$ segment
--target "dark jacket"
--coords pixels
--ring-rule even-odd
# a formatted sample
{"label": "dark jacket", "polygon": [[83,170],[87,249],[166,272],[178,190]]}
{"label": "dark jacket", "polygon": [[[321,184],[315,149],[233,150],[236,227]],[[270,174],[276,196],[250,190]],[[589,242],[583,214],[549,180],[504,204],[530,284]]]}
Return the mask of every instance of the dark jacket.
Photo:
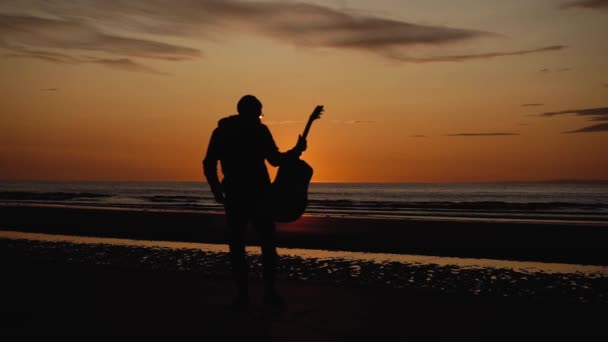
{"label": "dark jacket", "polygon": [[260,196],[265,196],[270,190],[271,181],[265,163],[266,159],[272,166],[279,166],[287,159],[300,157],[298,153],[292,150],[284,153],[279,152],[278,148],[267,126],[258,121],[247,121],[237,114],[219,120],[217,128],[213,131],[203,163],[204,173],[213,192],[222,191],[217,171],[217,161],[220,161],[224,178],[222,182],[224,191],[228,199],[235,196],[253,199]]}

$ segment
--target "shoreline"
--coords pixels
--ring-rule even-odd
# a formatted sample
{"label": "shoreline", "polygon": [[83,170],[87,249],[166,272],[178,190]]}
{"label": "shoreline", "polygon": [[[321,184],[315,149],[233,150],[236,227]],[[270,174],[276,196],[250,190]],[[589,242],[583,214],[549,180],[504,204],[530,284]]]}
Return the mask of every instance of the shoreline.
{"label": "shoreline", "polygon": [[[599,276],[608,276],[608,266],[569,264],[527,261],[518,261],[491,259],[431,256],[402,254],[338,251],[293,248],[277,247],[280,256],[296,257],[320,261],[325,260],[343,260],[359,262],[386,263],[394,262],[413,265],[420,265],[453,266],[462,268],[477,269],[486,268],[507,269],[519,272],[554,274],[567,274],[578,273],[582,275],[594,277]],[[75,245],[122,246],[138,248],[162,248],[176,250],[197,250],[209,253],[229,253],[229,246],[225,244],[217,244],[190,242],[177,242],[154,240],[129,239],[34,233],[0,230],[0,240],[19,241],[25,241],[29,243],[55,243]],[[261,248],[257,246],[246,246],[246,254],[257,257],[261,256]]]}
{"label": "shoreline", "polygon": [[[476,222],[380,219],[374,218],[346,218],[306,216],[295,222],[277,225],[277,243],[278,247],[424,255],[567,263],[597,265],[608,265],[608,254],[605,250],[604,241],[608,241],[608,229],[591,225],[537,224],[505,222]],[[84,236],[108,237],[168,241],[226,243],[225,217],[220,214],[208,214],[199,212],[134,210],[115,210],[46,206],[0,205],[0,230]],[[249,231],[248,239],[249,245],[256,245],[257,235]]]}
{"label": "shoreline", "polygon": [[[537,224],[581,225],[603,227],[608,227],[608,220],[604,220],[605,216],[595,214],[591,215],[578,213],[559,213],[552,215],[545,213],[538,213],[534,219],[535,214],[527,213],[496,213],[477,211],[458,213],[454,212],[449,215],[437,215],[443,212],[436,212],[412,211],[407,214],[402,213],[393,215],[380,212],[362,212],[357,214],[347,213],[342,213],[338,210],[326,212],[306,213],[301,217],[335,218],[383,220],[418,221],[460,222],[511,223]],[[0,201],[0,207],[36,207],[101,210],[159,212],[190,213],[214,215],[223,215],[223,210],[166,209],[158,207],[143,208],[131,206],[75,204],[65,204],[41,202]],[[498,214],[510,214],[505,217]]]}
{"label": "shoreline", "polygon": [[[472,259],[395,254],[363,253],[301,249],[279,248],[278,278],[285,280],[310,281],[327,284],[372,286],[379,288],[429,291],[439,294],[450,294],[518,298],[534,298],[538,300],[608,304],[608,297],[601,289],[605,287],[608,279],[608,266],[598,266],[478,259]],[[83,267],[109,266],[137,270],[172,271],[201,274],[206,276],[230,278],[229,250],[227,245],[83,237],[47,234],[0,231],[0,244],[9,260],[34,260],[56,264],[79,265]],[[259,247],[247,247],[247,257],[250,267],[250,276],[254,279],[262,279],[262,256]]]}

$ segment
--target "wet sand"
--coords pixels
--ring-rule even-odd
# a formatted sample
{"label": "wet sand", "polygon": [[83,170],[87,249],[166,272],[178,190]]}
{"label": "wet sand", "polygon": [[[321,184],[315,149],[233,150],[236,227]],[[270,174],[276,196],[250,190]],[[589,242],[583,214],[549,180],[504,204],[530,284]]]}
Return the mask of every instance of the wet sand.
{"label": "wet sand", "polygon": [[[278,279],[293,280],[339,285],[369,286],[379,288],[431,291],[442,294],[472,295],[511,298],[532,298],[549,301],[608,304],[608,266],[601,266],[459,258],[376,253],[349,252],[302,249],[279,248]],[[110,265],[124,269],[142,269],[162,272],[171,271],[195,273],[210,278],[230,278],[228,249],[227,245],[68,236],[64,235],[0,231],[0,239],[13,260],[24,258],[59,264],[98,266]],[[262,279],[262,263],[261,252],[258,247],[247,247],[247,254],[251,279]]]}
{"label": "wet sand", "polygon": [[[444,256],[569,263],[575,264],[608,265],[608,254],[604,245],[608,238],[608,226],[588,224],[549,224],[485,221],[446,221],[427,219],[396,220],[390,219],[321,217],[309,216],[288,224],[279,224],[277,228],[277,244],[282,247]],[[188,212],[122,210],[107,210],[48,206],[42,207],[0,204],[0,229],[42,233],[171,241],[225,243],[225,223],[223,215]],[[251,244],[257,244],[255,233],[247,237]]]}
{"label": "wet sand", "polygon": [[[170,339],[175,340],[191,339],[233,341],[254,340],[295,341],[383,341],[464,339],[472,341],[568,338],[576,340],[590,340],[592,336],[605,334],[604,323],[608,307],[605,302],[583,303],[550,291],[542,295],[521,295],[507,296],[491,291],[478,294],[420,286],[397,288],[358,281],[331,282],[331,278],[313,277],[303,280],[297,277],[301,274],[310,276],[320,266],[312,260],[288,257],[279,282],[279,289],[287,300],[287,309],[279,313],[266,312],[261,305],[261,287],[256,261],[252,260],[252,309],[245,313],[234,310],[229,304],[234,293],[227,268],[227,257],[220,253],[202,254],[193,250],[150,246],[141,247],[113,244],[54,242],[9,239],[3,238],[0,242],[3,303],[0,310],[4,317],[1,322],[5,337],[15,332],[19,338],[37,337],[54,338]],[[425,283],[424,277],[446,278],[446,274],[436,273],[431,267],[415,268],[416,282]],[[341,260],[336,260],[337,270],[351,269]],[[605,287],[606,277],[592,286]],[[490,285],[496,289],[508,283]],[[542,283],[548,279],[535,279]]]}

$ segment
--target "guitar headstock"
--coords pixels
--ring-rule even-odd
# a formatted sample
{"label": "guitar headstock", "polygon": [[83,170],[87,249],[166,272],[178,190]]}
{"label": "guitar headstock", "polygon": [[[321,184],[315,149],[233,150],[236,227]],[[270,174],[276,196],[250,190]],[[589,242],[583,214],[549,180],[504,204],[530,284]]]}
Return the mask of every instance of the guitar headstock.
{"label": "guitar headstock", "polygon": [[324,106],[322,105],[317,105],[310,116],[310,119],[308,120],[312,121],[315,120],[320,119],[321,115],[322,114],[324,110]]}

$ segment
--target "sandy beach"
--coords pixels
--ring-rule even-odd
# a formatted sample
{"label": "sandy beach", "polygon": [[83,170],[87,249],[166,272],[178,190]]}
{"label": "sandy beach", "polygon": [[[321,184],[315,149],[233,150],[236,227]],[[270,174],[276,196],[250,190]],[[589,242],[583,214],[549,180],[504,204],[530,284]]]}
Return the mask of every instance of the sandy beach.
{"label": "sandy beach", "polygon": [[[67,335],[95,334],[101,336],[196,338],[212,337],[223,340],[253,339],[280,341],[402,340],[462,338],[469,340],[510,340],[525,337],[548,338],[567,335],[578,340],[600,332],[603,318],[607,312],[605,254],[600,245],[608,233],[601,227],[538,225],[531,226],[502,223],[482,223],[384,220],[306,217],[296,223],[279,226],[279,244],[282,248],[279,286],[288,303],[287,311],[269,314],[262,308],[259,257],[250,252],[253,306],[248,313],[236,312],[229,304],[234,293],[229,274],[226,246],[222,245],[224,224],[222,216],[212,214],[18,206],[0,206],[3,235],[0,239],[2,257],[5,328],[14,328],[26,334]],[[353,259],[343,252],[319,251],[323,249],[436,255],[490,259],[463,259],[482,266],[452,265],[450,259],[443,265],[415,256],[401,260],[398,255],[380,262],[362,257],[376,254],[360,253]],[[512,260],[564,262],[572,268],[558,273],[529,271],[527,262],[515,261],[521,270],[491,260],[502,256]],[[32,324],[41,329],[22,330]]]}
{"label": "sandy beach", "polygon": [[[86,245],[1,239],[3,274],[2,291],[5,295],[2,307],[4,331],[13,329],[23,336],[66,337],[149,338],[241,340],[245,339],[283,341],[443,340],[450,338],[473,340],[506,340],[566,336],[580,340],[601,332],[607,307],[605,303],[580,303],[563,296],[502,296],[489,293],[477,295],[418,287],[396,289],[384,286],[349,282],[333,283],[326,280],[295,280],[284,274],[278,284],[289,305],[282,313],[267,313],[261,306],[261,284],[253,266],[251,290],[253,305],[248,313],[236,311],[229,305],[233,292],[226,263],[208,256],[200,258],[204,266],[197,269],[179,266],[187,251],[157,247],[139,248],[92,244]],[[132,261],[159,258],[158,262],[149,263]],[[422,268],[419,273],[427,277],[429,270]],[[300,264],[299,269],[305,273],[308,266]]]}

